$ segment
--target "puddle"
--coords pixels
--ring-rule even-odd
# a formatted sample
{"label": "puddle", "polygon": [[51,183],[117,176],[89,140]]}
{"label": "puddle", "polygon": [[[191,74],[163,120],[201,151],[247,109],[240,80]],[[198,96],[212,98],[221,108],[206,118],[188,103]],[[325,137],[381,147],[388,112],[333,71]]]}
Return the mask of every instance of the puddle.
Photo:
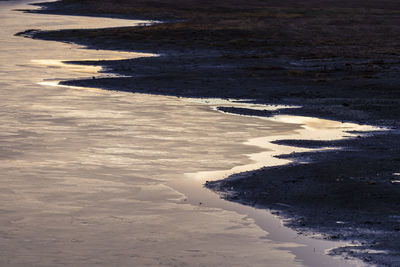
{"label": "puddle", "polygon": [[220,107],[226,107],[243,108],[255,110],[259,110],[276,111],[280,109],[293,108],[299,108],[299,106],[276,105],[270,105],[260,104],[250,103],[254,100],[250,99],[230,99],[208,98],[185,98],[185,100],[189,102],[196,103],[204,104],[211,107],[212,109],[216,110]]}
{"label": "puddle", "polygon": [[400,184],[400,173],[393,173],[392,176],[393,174],[393,179],[391,181],[392,184]]}

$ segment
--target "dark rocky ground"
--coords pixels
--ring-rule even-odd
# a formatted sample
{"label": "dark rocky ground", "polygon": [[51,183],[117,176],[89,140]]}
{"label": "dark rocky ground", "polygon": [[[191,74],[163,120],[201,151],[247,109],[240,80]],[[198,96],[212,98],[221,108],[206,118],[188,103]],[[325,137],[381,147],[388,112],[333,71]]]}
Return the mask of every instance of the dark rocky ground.
{"label": "dark rocky ground", "polygon": [[[304,233],[319,232],[327,238],[361,241],[362,246],[355,248],[338,248],[332,253],[347,254],[381,265],[400,266],[400,183],[392,183],[400,169],[400,136],[398,131],[400,114],[400,4],[396,1],[349,1],[307,0],[301,5],[296,1],[255,1],[228,0],[215,2],[207,1],[172,1],[168,0],[146,1],[133,0],[125,1],[84,1],[65,0],[45,5],[50,9],[38,12],[165,19],[167,23],[146,27],[88,30],[68,30],[47,32],[32,30],[21,34],[35,38],[78,43],[94,48],[160,53],[161,57],[114,61],[86,62],[80,63],[105,65],[113,71],[130,77],[96,79],[63,82],[67,84],[95,87],[113,90],[196,97],[249,98],[261,103],[301,105],[302,109],[287,109],[280,112],[390,127],[391,131],[345,141],[319,142],[284,140],[276,142],[298,146],[327,147],[344,147],[339,151],[283,155],[295,159],[307,159],[310,163],[267,168],[223,180],[205,184],[229,200],[274,210],[287,219],[286,224]],[[225,108],[227,112],[271,116],[269,112]]]}

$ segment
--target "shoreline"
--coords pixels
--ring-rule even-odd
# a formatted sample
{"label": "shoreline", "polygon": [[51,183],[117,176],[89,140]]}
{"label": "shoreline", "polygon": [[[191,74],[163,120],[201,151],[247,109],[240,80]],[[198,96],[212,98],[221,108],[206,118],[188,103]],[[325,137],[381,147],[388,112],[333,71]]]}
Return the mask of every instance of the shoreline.
{"label": "shoreline", "polygon": [[[342,142],[323,143],[304,141],[285,141],[300,146],[340,146],[348,148],[343,151],[291,155],[288,157],[307,158],[311,161],[308,165],[291,165],[279,167],[265,168],[248,174],[246,179],[235,180],[229,179],[207,184],[207,187],[221,193],[224,198],[249,205],[269,208],[279,211],[281,216],[293,219],[287,223],[290,227],[306,232],[310,230],[324,233],[327,238],[348,240],[355,239],[365,242],[357,252],[352,248],[339,248],[333,252],[360,258],[365,261],[385,265],[399,259],[400,242],[395,238],[399,236],[398,221],[395,212],[400,206],[399,200],[394,197],[400,192],[399,185],[391,183],[399,163],[398,152],[400,145],[397,140],[398,132],[393,131],[387,134],[373,136]],[[196,49],[194,53],[178,52],[170,48],[159,52],[166,52],[167,56],[153,58],[97,63],[109,68],[114,72],[124,75],[135,71],[136,76],[129,78],[95,79],[79,81],[70,81],[62,84],[120,90],[124,88],[131,91],[139,92],[167,94],[176,96],[238,98],[244,94],[238,88],[226,89],[239,81],[254,90],[258,102],[292,105],[303,103],[304,97],[295,95],[303,92],[307,96],[317,97],[315,88],[319,86],[334,90],[342,84],[310,86],[301,73],[293,72],[295,82],[284,80],[282,74],[273,80],[274,90],[282,90],[281,95],[269,91],[266,95],[256,92],[269,77],[283,70],[289,73],[286,62],[281,63],[282,59],[271,58],[263,59],[243,58],[234,51],[231,58],[221,55],[219,51]],[[356,96],[342,100],[327,99],[317,99],[316,103],[306,100],[303,109],[284,110],[290,114],[298,114],[365,123],[378,124],[398,129],[397,110],[387,119],[388,111],[372,110],[371,114],[365,114],[351,107],[363,104]],[[84,37],[97,30],[71,30],[53,32],[34,32],[34,38],[72,42],[87,45],[92,48],[116,49],[118,45]],[[245,69],[254,66],[254,62],[265,67],[251,70],[255,72],[267,70],[273,72],[259,81],[247,81],[246,77],[235,79],[226,84],[226,78],[233,77],[237,69]],[[390,254],[362,252],[364,249],[375,250],[386,249],[391,250]],[[229,70],[214,78],[209,76],[218,68],[225,68]],[[364,205],[344,208],[342,200],[346,203],[356,201]],[[309,200],[319,201],[320,214],[315,214],[315,208]],[[218,92],[206,90],[212,85],[224,89]],[[284,191],[293,198],[272,194]],[[139,46],[128,45],[131,50],[142,51]],[[169,69],[157,77],[151,75],[164,69]],[[326,177],[323,182],[318,180],[321,174]],[[186,92],[187,87],[199,89]],[[307,67],[302,66],[299,70],[307,71]],[[121,49],[127,49],[123,44],[119,43]],[[362,230],[371,229],[375,230],[370,233]],[[195,70],[197,75],[188,75]],[[394,98],[392,106],[398,104]],[[300,86],[294,84],[300,80]],[[135,86],[126,86],[134,82]],[[289,96],[295,90],[294,97]],[[286,205],[275,205],[280,202]],[[342,220],[346,223],[335,223]],[[330,170],[329,176],[325,170]],[[269,187],[273,182],[274,188]],[[244,110],[237,112],[243,114]],[[303,185],[298,189],[299,184]]]}

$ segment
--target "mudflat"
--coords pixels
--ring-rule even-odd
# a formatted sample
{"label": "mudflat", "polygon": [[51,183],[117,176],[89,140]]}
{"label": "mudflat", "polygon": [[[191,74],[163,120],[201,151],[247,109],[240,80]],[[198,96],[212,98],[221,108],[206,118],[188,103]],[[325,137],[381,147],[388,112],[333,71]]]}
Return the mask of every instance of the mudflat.
{"label": "mudflat", "polygon": [[[379,265],[397,266],[400,262],[400,218],[398,214],[400,207],[400,183],[397,183],[400,161],[399,125],[400,111],[399,71],[400,67],[400,4],[395,0],[377,1],[301,1],[259,1],[186,1],[158,0],[149,2],[134,0],[116,2],[111,0],[93,1],[63,1],[43,4],[46,8],[35,12],[151,19],[164,21],[148,26],[82,30],[42,31],[33,29],[20,34],[28,37],[78,43],[94,48],[160,53],[160,57],[115,61],[81,62],[80,64],[101,65],[127,77],[67,81],[66,84],[145,93],[198,97],[247,98],[259,103],[299,105],[303,108],[281,110],[280,113],[303,115],[369,124],[387,127],[391,130],[347,141],[329,142],[282,140],[276,142],[297,146],[334,147],[341,146],[342,150],[313,153],[281,155],[309,163],[267,168],[249,173],[239,179],[232,177],[205,185],[229,200],[276,210],[293,227],[305,234],[318,231],[326,238],[360,241],[360,246],[340,248],[332,252],[354,256]],[[271,113],[232,108],[224,111],[242,114],[271,116]]]}

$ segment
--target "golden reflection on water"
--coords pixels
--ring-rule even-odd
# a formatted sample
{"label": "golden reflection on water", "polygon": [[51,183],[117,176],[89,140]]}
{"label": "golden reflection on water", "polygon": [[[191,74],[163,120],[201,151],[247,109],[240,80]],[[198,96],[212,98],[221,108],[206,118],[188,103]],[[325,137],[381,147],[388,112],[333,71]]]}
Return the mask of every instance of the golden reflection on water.
{"label": "golden reflection on water", "polygon": [[[290,159],[279,158],[275,156],[293,153],[308,152],[315,152],[341,149],[339,147],[305,148],[274,144],[273,141],[285,139],[288,140],[305,140],[326,141],[339,140],[348,138],[352,138],[375,131],[385,130],[385,128],[367,125],[361,125],[353,123],[343,122],[336,121],[311,117],[287,115],[278,115],[270,117],[258,117],[259,119],[264,120],[266,124],[273,122],[279,122],[293,126],[296,130],[290,134],[271,133],[267,136],[250,139],[243,144],[262,148],[262,152],[247,154],[252,163],[236,166],[228,170],[209,171],[194,173],[187,173],[186,176],[190,179],[203,183],[207,181],[211,181],[223,179],[234,174],[255,170],[265,167],[269,167],[288,164],[294,161]],[[235,99],[190,99],[187,101],[209,105],[211,109],[215,110],[219,107],[229,107],[250,109],[257,110],[278,110],[284,108],[300,108],[295,106],[253,104],[243,100]],[[254,118],[254,116],[232,114],[226,113],[227,115]],[[308,163],[300,160],[296,163]]]}
{"label": "golden reflection on water", "polygon": [[[183,174],[186,180],[177,179],[166,183],[186,194],[188,198],[196,199],[201,194],[199,198],[201,202],[212,206],[230,210],[233,204],[227,204],[216,196],[212,196],[201,187],[207,181],[223,179],[231,175],[258,169],[268,166],[276,166],[291,163],[293,160],[277,158],[277,155],[299,152],[315,152],[341,148],[320,148],[316,149],[306,148],[298,148],[289,146],[273,144],[272,142],[279,139],[334,140],[353,137],[369,131],[381,130],[381,128],[351,123],[343,123],[335,121],[301,116],[278,115],[271,117],[259,117],[238,115],[221,112],[217,108],[222,106],[260,110],[278,110],[282,108],[298,108],[294,107],[254,104],[244,100],[232,99],[200,99],[178,98],[182,105],[191,104],[198,107],[203,106],[207,107],[211,113],[222,114],[226,118],[230,117],[238,122],[248,120],[241,126],[245,128],[259,124],[259,120],[273,128],[277,124],[287,125],[283,130],[272,131],[269,135],[263,137],[251,138],[242,145],[259,148],[261,152],[247,154],[247,164],[237,165],[228,170],[201,171]],[[122,166],[140,164],[140,160],[130,157],[120,157],[119,154],[138,155],[138,148],[116,147],[107,147],[97,150],[96,155],[91,155],[86,164],[97,164],[102,165],[103,158],[102,153],[115,154],[115,156],[108,155],[108,164],[118,165]],[[64,68],[76,72],[98,75],[103,69],[97,66],[70,64],[57,60],[35,60],[34,63],[50,67]],[[309,243],[324,249],[317,251],[320,256],[324,254],[324,250],[333,247],[331,243],[324,241],[310,241],[305,238],[299,238],[299,242]],[[62,87],[87,91],[102,92],[98,89],[59,85],[58,81],[44,81],[39,83],[45,86]],[[266,220],[264,227],[269,231],[270,227],[276,224],[272,218],[265,219],[265,214],[252,211],[254,218],[258,218],[259,222]],[[274,233],[284,236],[290,236],[295,233],[290,230],[283,229]],[[160,157],[163,153],[158,152],[150,153],[144,150],[140,153],[152,157]],[[252,210],[248,207],[234,207],[233,210]],[[87,180],[86,191],[90,190],[91,181]],[[175,136],[168,137],[164,136],[165,140],[176,140]],[[77,180],[68,180],[65,184],[74,184]],[[296,247],[299,245],[286,243],[288,247]],[[85,111],[82,116],[91,117]],[[110,192],[118,192],[109,188]],[[352,134],[348,131],[358,131]],[[97,111],[95,117],[100,116]],[[170,130],[175,131],[173,126]],[[151,139],[151,135],[146,136]]]}
{"label": "golden reflection on water", "polygon": [[43,65],[49,68],[63,68],[68,69],[75,72],[85,73],[92,74],[97,74],[103,69],[101,66],[87,65],[67,64],[60,60],[52,60],[50,59],[46,60],[42,59],[44,60],[32,60],[32,63],[40,65]]}
{"label": "golden reflection on water", "polygon": [[[308,117],[284,115],[279,115],[269,118],[259,118],[265,120],[267,124],[268,121],[281,122],[287,124],[299,125],[299,128],[291,134],[279,135],[272,134],[268,136],[250,139],[244,144],[261,148],[265,151],[246,155],[251,160],[251,164],[236,166],[229,170],[221,171],[212,171],[196,173],[187,173],[186,176],[197,181],[205,182],[222,179],[237,173],[255,170],[265,167],[269,167],[287,164],[294,161],[291,159],[278,158],[276,156],[294,153],[307,152],[315,152],[333,150],[337,150],[341,147],[303,148],[277,144],[271,142],[284,139],[289,140],[305,140],[326,141],[339,140],[347,138],[353,138],[357,136],[380,130],[384,130],[384,128],[366,125],[360,125],[353,123],[344,123],[330,120]],[[242,103],[240,107],[246,107]],[[230,106],[235,104],[233,101]],[[298,164],[302,161],[296,161]]]}
{"label": "golden reflection on water", "polygon": [[[316,127],[314,122],[307,127],[300,121],[278,121],[283,117],[261,118],[224,114],[215,110],[216,106],[222,105],[220,100],[203,104],[172,97],[112,92],[91,88],[60,86],[57,81],[105,75],[99,67],[63,63],[64,60],[110,59],[155,56],[148,54],[83,49],[69,44],[28,39],[14,36],[16,32],[32,29],[88,28],[133,25],[133,21],[66,16],[49,16],[34,14],[22,14],[10,10],[30,7],[9,1],[0,3],[0,22],[3,28],[0,32],[0,81],[1,85],[0,148],[0,200],[2,204],[0,222],[0,237],[8,242],[0,242],[0,249],[5,257],[0,257],[0,265],[9,266],[59,265],[82,266],[178,265],[231,266],[233,262],[238,266],[300,266],[311,261],[325,264],[324,249],[338,244],[324,241],[316,244],[281,226],[279,220],[273,219],[267,223],[257,223],[253,213],[262,218],[269,217],[268,212],[232,204],[232,210],[224,207],[228,204],[213,193],[202,191],[202,182],[207,173],[222,171],[221,179],[232,169],[232,173],[267,165],[283,163],[273,156],[280,153],[290,153],[294,148],[269,144],[271,140],[295,136],[305,137]],[[186,180],[194,194],[183,195],[186,191],[170,185],[174,182],[182,186]],[[269,109],[269,106],[235,103],[241,107]],[[190,180],[182,173],[196,173],[201,179],[197,181]],[[199,201],[189,203],[194,197],[199,194]],[[275,234],[277,239],[269,238]],[[209,179],[220,178],[216,175]]]}

